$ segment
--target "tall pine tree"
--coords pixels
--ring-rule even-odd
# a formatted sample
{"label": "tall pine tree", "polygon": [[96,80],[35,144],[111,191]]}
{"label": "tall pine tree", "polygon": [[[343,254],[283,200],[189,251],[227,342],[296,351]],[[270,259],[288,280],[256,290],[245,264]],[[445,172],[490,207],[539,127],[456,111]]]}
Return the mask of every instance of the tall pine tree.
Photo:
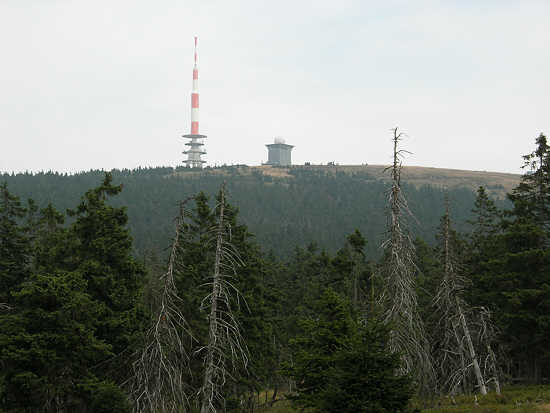
{"label": "tall pine tree", "polygon": [[297,392],[291,397],[295,406],[313,413],[350,413],[362,412],[385,413],[406,411],[409,399],[413,393],[410,376],[395,375],[400,363],[399,355],[387,352],[389,329],[374,319],[365,324],[358,322],[349,302],[328,287],[316,301],[313,307],[314,315],[300,320],[301,332],[291,342],[293,353],[293,362],[286,365],[286,373],[297,382]]}
{"label": "tall pine tree", "polygon": [[478,305],[488,306],[491,310],[498,327],[502,330],[501,337],[506,338],[503,342],[513,362],[511,368],[512,374],[533,382],[541,382],[542,372],[550,368],[550,317],[550,251],[548,243],[550,239],[550,149],[545,136],[542,134],[537,137],[535,151],[523,157],[525,173],[522,177],[520,184],[508,196],[513,205],[512,210],[507,212],[502,222],[502,233],[490,234],[481,239],[480,259],[473,273],[474,285],[473,298]]}
{"label": "tall pine tree", "polygon": [[[125,227],[127,219],[124,209],[111,207],[106,201],[107,195],[115,195],[122,188],[113,186],[111,176],[107,174],[101,186],[86,193],[74,214],[75,220],[68,229],[62,227],[63,216],[49,206],[38,214],[33,202],[29,203],[29,214],[18,232],[13,229],[22,218],[23,210],[16,199],[3,192],[12,212],[7,208],[5,227],[17,232],[20,247],[4,249],[19,254],[20,260],[5,260],[13,265],[2,275],[3,281],[10,283],[10,295],[13,301],[13,310],[0,316],[0,408],[8,412],[54,412],[65,411],[101,413],[111,411],[127,412],[129,407],[125,396],[116,383],[126,376],[123,367],[124,356],[139,329],[136,305],[139,281],[144,272],[131,255],[131,240]],[[3,276],[17,273],[23,275],[16,279]]]}
{"label": "tall pine tree", "polygon": [[0,185],[0,303],[8,304],[12,300],[11,293],[19,285],[28,278],[29,274],[31,242],[28,233],[22,223],[27,211],[22,205],[18,197],[10,193],[5,182]]}

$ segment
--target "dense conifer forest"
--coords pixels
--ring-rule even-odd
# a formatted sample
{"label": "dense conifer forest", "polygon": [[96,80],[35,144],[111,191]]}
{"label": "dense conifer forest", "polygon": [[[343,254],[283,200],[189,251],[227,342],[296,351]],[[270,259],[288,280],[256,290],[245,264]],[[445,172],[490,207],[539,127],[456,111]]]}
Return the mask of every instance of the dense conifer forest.
{"label": "dense conifer forest", "polygon": [[[333,173],[328,169],[306,169],[298,167],[290,170],[288,178],[265,175],[257,171],[249,172],[246,167],[228,167],[205,170],[200,173],[179,168],[154,168],[111,171],[114,181],[123,186],[123,191],[112,201],[114,205],[127,207],[128,223],[137,255],[153,252],[158,253],[168,247],[173,232],[172,221],[177,212],[179,200],[202,191],[212,197],[217,192],[222,182],[226,181],[229,200],[240,212],[240,216],[264,251],[271,251],[278,257],[290,257],[296,247],[313,243],[333,253],[339,249],[349,234],[357,228],[370,243],[366,253],[370,259],[380,256],[379,245],[385,230],[386,216],[385,211],[387,182],[366,172],[344,173]],[[71,208],[85,191],[97,185],[104,175],[104,171],[90,171],[71,175],[48,172],[40,173],[4,174],[0,180],[6,181],[11,191],[22,199],[32,198],[41,208],[51,202],[60,212]],[[411,229],[415,235],[432,245],[440,216],[444,208],[444,189],[440,187],[408,185],[404,174],[403,189],[406,193],[410,207],[417,220]],[[471,216],[471,206],[475,199],[475,191],[465,187],[448,190],[457,230],[468,231],[467,221]],[[504,205],[505,201],[497,201],[499,205]]]}
{"label": "dense conifer forest", "polygon": [[501,385],[548,382],[550,367],[550,150],[544,135],[537,137],[533,152],[524,156],[525,174],[504,203],[495,202],[481,186],[477,192],[408,186],[401,181],[400,135],[394,129],[394,159],[388,183],[363,174],[329,174],[318,171],[291,170],[292,178],[277,180],[257,174],[242,177],[234,167],[222,174],[188,174],[168,168],[83,173],[69,176],[53,173],[5,175],[0,186],[0,413],[33,412],[255,412],[278,403],[282,395],[296,408],[314,412],[413,412],[413,396],[429,406],[437,396],[501,394]]}

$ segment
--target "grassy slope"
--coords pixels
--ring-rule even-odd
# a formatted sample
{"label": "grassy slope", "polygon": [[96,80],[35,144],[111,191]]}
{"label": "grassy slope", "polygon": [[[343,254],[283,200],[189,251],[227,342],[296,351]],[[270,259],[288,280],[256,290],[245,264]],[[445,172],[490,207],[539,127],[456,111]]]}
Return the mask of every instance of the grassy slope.
{"label": "grassy slope", "polygon": [[[480,186],[484,186],[491,195],[501,199],[520,183],[520,175],[507,173],[436,168],[413,166],[404,166],[402,174],[404,181],[419,187],[426,185],[451,188],[464,187],[476,190]],[[389,180],[391,176],[383,171],[388,167],[384,165],[339,165],[331,166],[313,165],[309,166],[295,165],[291,168],[301,169],[318,170],[349,173],[364,172],[383,180]],[[259,172],[265,175],[277,178],[289,178],[293,176],[288,174],[289,168],[285,168],[262,165],[263,166],[240,167],[239,172],[243,175]],[[188,177],[202,173],[223,174],[227,172],[222,169],[207,169],[200,172],[190,171],[183,171],[176,173],[184,177]]]}
{"label": "grassy slope", "polygon": [[[477,395],[477,406],[475,400],[476,396],[458,396],[452,400],[450,397],[442,397],[429,405],[436,407],[423,406],[422,403],[415,402],[414,406],[420,408],[423,413],[467,413],[471,412],[486,413],[505,413],[550,412],[550,386],[518,386],[505,388],[501,396],[491,393],[486,396]],[[281,400],[276,403],[270,408],[261,409],[260,411],[264,413],[298,413],[298,411],[291,408],[289,400]]]}

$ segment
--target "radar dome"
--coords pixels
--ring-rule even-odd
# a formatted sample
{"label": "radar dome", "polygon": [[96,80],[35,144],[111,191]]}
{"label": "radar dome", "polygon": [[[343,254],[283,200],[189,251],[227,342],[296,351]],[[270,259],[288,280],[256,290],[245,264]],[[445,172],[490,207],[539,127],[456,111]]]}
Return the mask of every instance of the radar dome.
{"label": "radar dome", "polygon": [[285,144],[285,140],[281,137],[275,137],[274,139],[274,143],[277,144]]}

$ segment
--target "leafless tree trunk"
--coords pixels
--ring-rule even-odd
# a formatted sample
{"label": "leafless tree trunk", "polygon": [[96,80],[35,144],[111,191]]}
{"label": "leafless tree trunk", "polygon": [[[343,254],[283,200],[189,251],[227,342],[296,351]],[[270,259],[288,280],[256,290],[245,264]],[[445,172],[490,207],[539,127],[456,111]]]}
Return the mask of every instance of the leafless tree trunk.
{"label": "leafless tree trunk", "polygon": [[176,233],[172,244],[167,271],[161,278],[162,288],[152,324],[146,334],[145,344],[133,366],[134,370],[134,377],[131,388],[131,395],[136,413],[160,413],[183,412],[187,411],[189,390],[184,380],[184,373],[188,366],[189,355],[185,344],[185,340],[193,340],[186,321],[181,311],[182,301],[178,294],[173,277],[177,271],[177,259],[180,246],[180,236],[186,225],[185,220],[185,204],[187,200],[181,203],[179,215],[176,220]]}
{"label": "leafless tree trunk", "polygon": [[487,383],[492,382],[495,388],[495,392],[500,395],[501,393],[498,368],[496,356],[491,346],[495,339],[496,335],[495,329],[491,319],[491,312],[485,307],[481,307],[479,310],[480,320],[479,327],[479,331],[477,339],[480,347],[486,350],[484,367],[484,371],[487,371],[487,376],[491,376]]}
{"label": "leafless tree trunk", "polygon": [[[434,299],[434,307],[440,317],[436,333],[440,340],[436,357],[439,367],[440,382],[443,391],[447,391],[454,395],[460,385],[467,391],[466,381],[468,376],[468,370],[472,367],[477,386],[481,394],[485,395],[487,391],[486,382],[480,366],[479,359],[474,341],[477,336],[485,335],[485,339],[489,336],[482,332],[487,331],[487,317],[481,317],[477,324],[474,319],[474,310],[468,307],[462,296],[467,280],[460,273],[458,259],[454,252],[451,237],[451,227],[449,201],[446,195],[445,204],[445,213],[442,223],[442,237],[443,276]],[[489,362],[494,361],[494,354],[491,350],[488,356]],[[490,350],[489,342],[485,340],[483,346]],[[473,334],[471,326],[480,333]],[[495,366],[495,381],[498,383]]]}
{"label": "leafless tree trunk", "polygon": [[390,350],[401,353],[403,362],[402,373],[406,374],[412,372],[421,391],[428,394],[433,392],[432,386],[434,377],[428,342],[423,323],[418,311],[415,283],[415,254],[414,247],[407,228],[407,218],[413,218],[401,189],[401,182],[402,156],[406,151],[398,149],[399,142],[403,136],[396,127],[393,131],[393,165],[389,168],[392,179],[392,185],[388,193],[389,197],[388,220],[388,239],[381,244],[385,252],[385,260],[381,271],[383,287],[380,299],[384,314],[384,321],[390,325],[392,329],[390,336]]}
{"label": "leafless tree trunk", "polygon": [[248,351],[240,332],[240,327],[232,308],[232,302],[239,300],[239,292],[231,282],[236,270],[242,263],[238,253],[229,241],[230,237],[230,225],[225,219],[225,212],[226,200],[224,183],[220,191],[218,207],[218,221],[215,230],[215,257],[213,273],[208,283],[211,287],[211,292],[203,301],[203,309],[209,309],[208,321],[209,327],[208,343],[198,351],[205,353],[205,367],[202,387],[200,391],[201,395],[201,413],[215,413],[225,404],[222,389],[230,372],[228,366],[228,361],[234,367],[241,361],[246,368],[248,357]]}
{"label": "leafless tree trunk", "polygon": [[482,395],[486,395],[487,393],[485,382],[481,371],[476,353],[473,344],[471,336],[466,320],[464,313],[463,313],[460,305],[457,300],[457,308],[465,338],[466,338],[468,346],[469,354],[473,364],[475,376]]}
{"label": "leafless tree trunk", "polygon": [[361,274],[362,268],[362,257],[360,253],[352,249],[351,253],[353,262],[352,273],[351,300],[354,309],[358,310],[360,302],[359,293],[359,278]]}

